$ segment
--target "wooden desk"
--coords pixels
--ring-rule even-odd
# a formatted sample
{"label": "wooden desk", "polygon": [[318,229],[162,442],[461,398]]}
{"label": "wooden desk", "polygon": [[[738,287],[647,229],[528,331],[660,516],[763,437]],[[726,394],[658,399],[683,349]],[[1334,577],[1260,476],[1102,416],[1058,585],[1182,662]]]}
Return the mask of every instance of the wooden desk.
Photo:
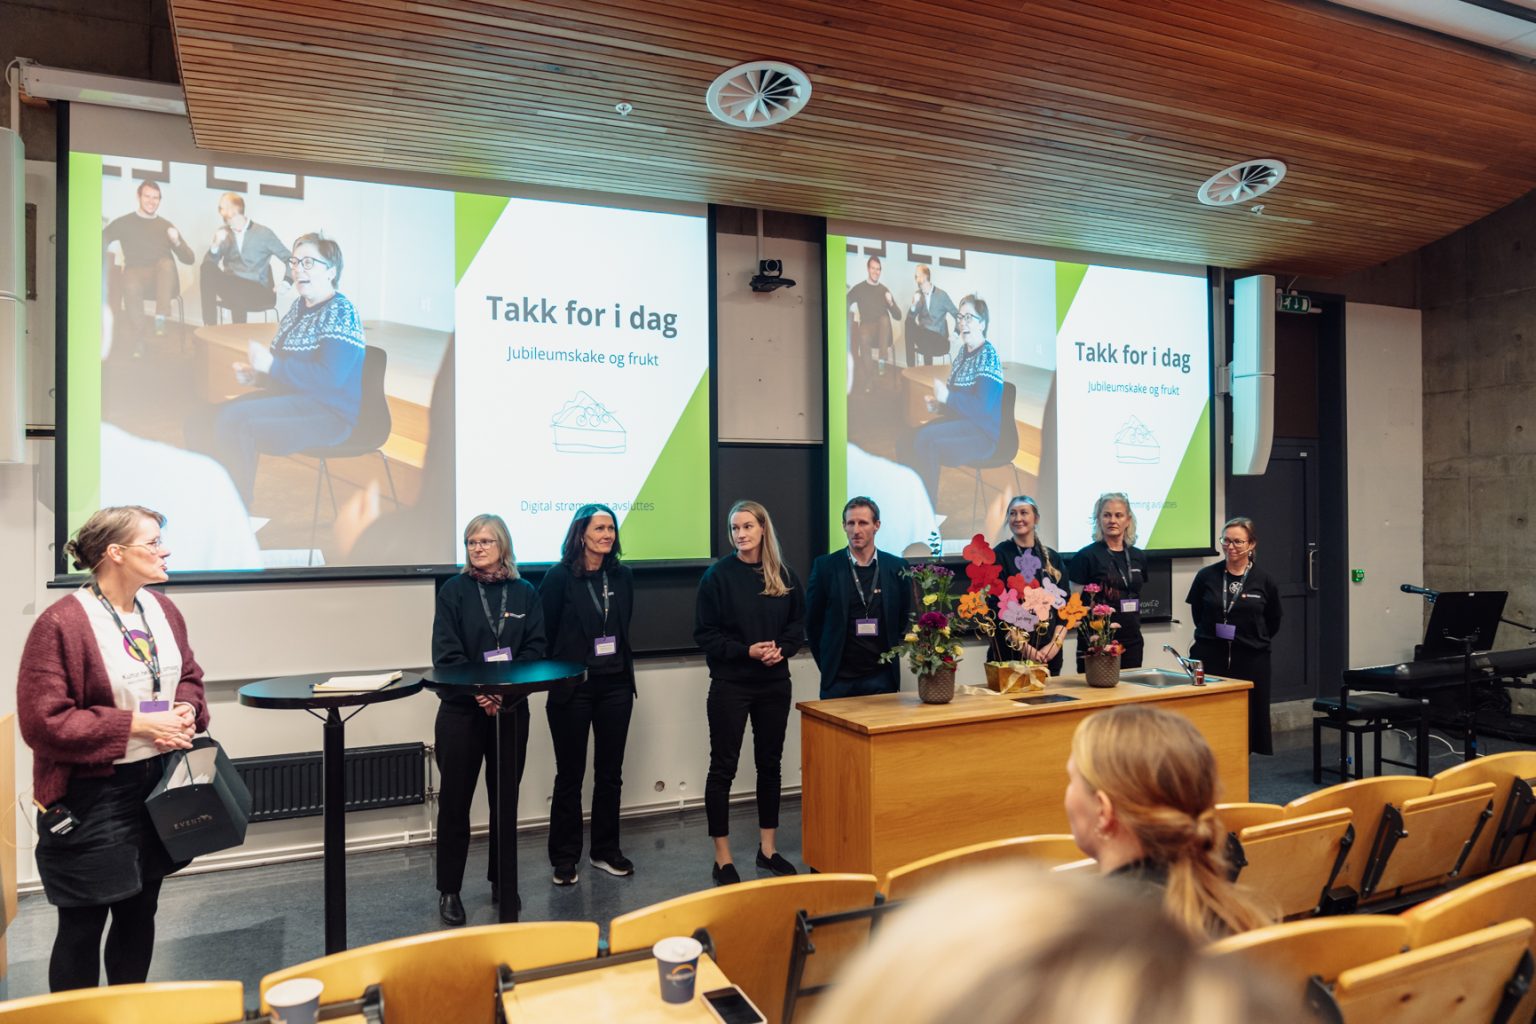
{"label": "wooden desk", "polygon": [[1078,675],[1053,679],[1046,692],[1071,695],[1076,701],[1030,706],[1001,695],[958,695],[950,705],[923,705],[914,692],[801,703],[802,777],[802,847],[804,863],[822,872],[866,872],[878,875],[914,860],[973,843],[1024,835],[1068,832],[1063,798],[1068,781],[1065,768],[1074,731],[1086,715],[1124,703],[1150,703],[1189,716],[1213,747],[1220,777],[1218,800],[1240,802],[1248,799],[1247,704],[1251,682],[1233,681],[1159,689],[1123,682],[1113,689],[1093,689]]}
{"label": "wooden desk", "polygon": [[694,999],[687,1003],[671,1004],[661,1001],[656,960],[647,959],[564,976],[517,984],[502,1000],[507,1020],[513,1024],[566,1024],[571,1021],[621,1021],[625,1024],[647,1024],[651,1022],[696,1022],[700,1024],[719,1024],[702,1000],[702,993],[731,984],[707,953],[699,960]]}

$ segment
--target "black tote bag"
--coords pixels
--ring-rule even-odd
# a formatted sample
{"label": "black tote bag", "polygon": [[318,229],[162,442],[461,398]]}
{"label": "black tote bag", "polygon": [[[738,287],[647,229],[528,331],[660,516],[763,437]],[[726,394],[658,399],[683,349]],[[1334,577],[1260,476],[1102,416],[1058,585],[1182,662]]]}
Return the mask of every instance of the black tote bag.
{"label": "black tote bag", "polygon": [[168,759],[163,777],[146,799],[146,808],[161,840],[173,860],[181,862],[243,844],[252,808],[251,795],[221,746],[208,735],[193,739],[193,748]]}

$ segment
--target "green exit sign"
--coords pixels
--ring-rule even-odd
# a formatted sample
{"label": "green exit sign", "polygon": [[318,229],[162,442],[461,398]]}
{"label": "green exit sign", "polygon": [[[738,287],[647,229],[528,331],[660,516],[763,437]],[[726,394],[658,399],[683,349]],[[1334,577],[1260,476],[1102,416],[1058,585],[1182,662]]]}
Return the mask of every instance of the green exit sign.
{"label": "green exit sign", "polygon": [[1281,294],[1279,298],[1278,311],[1286,313],[1297,313],[1302,314],[1309,313],[1311,308],[1311,300],[1309,296],[1297,294]]}

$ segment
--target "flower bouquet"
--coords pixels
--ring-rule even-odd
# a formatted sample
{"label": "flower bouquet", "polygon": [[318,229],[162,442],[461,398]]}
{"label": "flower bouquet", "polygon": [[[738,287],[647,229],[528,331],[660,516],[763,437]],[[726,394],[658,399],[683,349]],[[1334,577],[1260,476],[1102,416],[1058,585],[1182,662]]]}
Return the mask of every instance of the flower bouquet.
{"label": "flower bouquet", "polygon": [[1112,621],[1115,607],[1100,600],[1102,589],[1099,585],[1090,583],[1084,586],[1083,593],[1092,602],[1081,630],[1081,638],[1086,652],[1084,657],[1085,675],[1090,686],[1109,688],[1118,684],[1120,658],[1125,648],[1114,636],[1120,625]]}
{"label": "flower bouquet", "polygon": [[903,575],[916,584],[920,607],[901,642],[881,655],[881,662],[887,662],[905,656],[909,667],[918,678],[919,697],[926,703],[948,703],[953,697],[955,667],[962,657],[961,643],[954,633],[956,628],[953,617],[956,599],[952,591],[955,575],[952,569],[937,564],[919,564],[904,571]]}
{"label": "flower bouquet", "polygon": [[[997,638],[1022,657],[1007,661],[989,661],[986,666],[988,687],[1003,693],[1044,689],[1049,667],[1037,652],[1051,642],[1053,631],[1052,616],[1068,607],[1069,597],[1051,578],[1037,579],[1042,564],[1033,552],[1025,552],[1013,561],[1018,574],[1004,578],[1004,570],[983,535],[977,534],[964,550],[971,589],[962,597],[958,613],[983,635]],[[998,599],[995,612],[987,596]]]}

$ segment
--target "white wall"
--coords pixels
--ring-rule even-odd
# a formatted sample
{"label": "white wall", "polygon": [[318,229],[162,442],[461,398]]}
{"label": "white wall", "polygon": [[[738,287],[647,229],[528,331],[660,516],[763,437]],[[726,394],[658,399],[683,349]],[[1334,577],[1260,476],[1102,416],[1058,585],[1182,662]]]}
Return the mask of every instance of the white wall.
{"label": "white wall", "polygon": [[1423,638],[1423,601],[1399,591],[1401,583],[1421,584],[1423,572],[1423,515],[1421,315],[1417,310],[1350,303],[1346,307],[1346,373],[1350,568],[1365,570],[1365,581],[1349,584],[1350,666],[1411,661],[1413,645]]}

